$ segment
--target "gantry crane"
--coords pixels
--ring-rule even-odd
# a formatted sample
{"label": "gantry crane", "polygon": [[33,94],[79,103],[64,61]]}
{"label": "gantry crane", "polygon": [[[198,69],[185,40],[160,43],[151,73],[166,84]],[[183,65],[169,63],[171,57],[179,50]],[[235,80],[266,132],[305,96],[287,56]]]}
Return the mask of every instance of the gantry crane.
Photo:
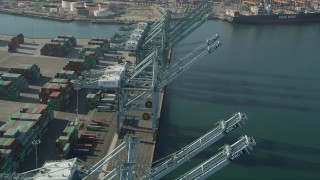
{"label": "gantry crane", "polygon": [[[118,93],[118,105],[117,132],[120,132],[122,122],[126,119],[129,111],[135,111],[147,113],[150,117],[152,122],[152,127],[155,131],[155,126],[157,121],[158,107],[158,94],[164,87],[183,73],[202,57],[213,52],[223,44],[218,41],[220,35],[214,35],[185,57],[180,59],[176,63],[168,64],[162,69],[157,68],[159,67],[158,61],[162,58],[162,54],[159,49],[152,53],[136,66],[125,64],[107,67],[107,69],[92,71],[89,73],[84,73],[85,80],[77,80],[73,82],[75,89],[85,88],[102,89],[106,89],[111,86],[104,86],[103,84],[99,84],[100,77],[108,76],[116,74],[119,78],[119,83],[112,88],[116,89]],[[114,69],[121,69],[121,71],[115,72]],[[149,106],[145,106],[146,102],[150,104]]]}
{"label": "gantry crane", "polygon": [[[156,180],[160,179],[171,172],[184,163],[189,160],[202,151],[209,147],[225,135],[237,128],[241,126],[248,117],[243,113],[237,112],[231,118],[226,121],[222,120],[217,123],[217,126],[196,140],[170,155],[155,162],[153,166],[144,174],[138,176],[136,167],[139,163],[139,157],[135,159],[135,155],[139,155],[137,146],[139,142],[139,138],[132,135],[126,135],[123,143],[118,146],[111,152],[95,164],[86,169],[81,167],[83,166],[84,162],[76,158],[55,163],[30,171],[22,173],[6,174],[2,174],[1,178],[14,179],[20,180],[23,179],[44,179],[47,177],[60,176],[74,178],[80,174],[80,179],[120,179],[131,180],[135,179],[148,180]],[[252,149],[255,144],[254,139],[247,136],[242,136],[237,142],[231,145],[226,145],[221,148],[222,150],[211,158],[178,178],[179,179],[205,179],[245,153]],[[108,165],[112,159],[117,157],[117,155],[127,148],[127,160],[124,162],[119,162],[114,168],[108,168]],[[64,163],[67,165],[60,165]]]}
{"label": "gantry crane", "polygon": [[[121,133],[121,125],[128,116],[129,112],[142,112],[145,119],[151,119],[152,123],[152,128],[155,133],[158,115],[158,94],[168,83],[172,81],[189,68],[204,55],[211,53],[221,46],[221,42],[215,42],[220,37],[216,35],[209,39],[202,45],[184,58],[180,59],[177,63],[173,64],[168,63],[169,51],[203,23],[206,21],[206,15],[212,11],[211,0],[205,0],[174,25],[172,25],[170,11],[165,14],[150,27],[146,36],[136,52],[137,56],[136,63],[133,65],[124,64],[121,72],[116,73],[108,71],[107,73],[105,69],[98,71],[92,71],[82,76],[87,79],[83,81],[79,80],[74,82],[75,89],[86,88],[101,89],[107,89],[98,83],[101,77],[114,77],[120,80],[112,88],[116,90],[118,94],[117,109],[118,113],[117,122],[117,132]],[[161,43],[157,43],[159,39]]]}

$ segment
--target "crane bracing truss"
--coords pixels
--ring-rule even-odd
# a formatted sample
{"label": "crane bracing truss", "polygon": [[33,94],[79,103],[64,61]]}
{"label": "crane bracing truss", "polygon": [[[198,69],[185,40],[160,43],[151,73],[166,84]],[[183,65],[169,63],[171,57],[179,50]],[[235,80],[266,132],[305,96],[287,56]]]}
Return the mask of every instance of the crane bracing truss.
{"label": "crane bracing truss", "polygon": [[171,22],[171,12],[167,11],[164,15],[153,24],[152,24],[149,32],[146,36],[144,40],[141,44],[136,51],[137,57],[137,63],[139,63],[146,57],[156,49],[159,48],[162,50],[163,55],[162,64],[166,64],[168,55],[170,50],[176,45],[184,39],[205,22],[208,14],[212,13],[212,2],[209,0],[204,0],[190,12],[187,14],[175,24]]}
{"label": "crane bracing truss", "polygon": [[[168,84],[179,76],[189,68],[197,61],[205,55],[211,53],[221,46],[222,43],[216,40],[220,37],[215,35],[185,57],[180,59],[177,63],[169,64],[163,68],[159,68],[159,59],[161,59],[163,55],[159,49],[153,52],[133,69],[133,72],[127,74],[126,78],[124,78],[124,81],[120,90],[119,103],[119,116],[118,131],[122,122],[126,118],[128,111],[138,111],[152,114],[151,115],[152,127],[155,131],[155,126],[157,121],[158,115],[158,93]],[[152,107],[148,107],[144,106],[146,101],[152,102]],[[133,94],[130,92],[134,90],[136,92]]]}
{"label": "crane bracing truss", "polygon": [[226,145],[221,148],[222,150],[218,153],[203,163],[179,177],[177,180],[196,180],[205,179],[211,176],[211,175],[230,163],[232,161],[244,154],[247,153],[249,154],[249,150],[252,150],[254,145],[256,144],[254,139],[245,135],[240,138],[237,142],[231,145]]}
{"label": "crane bracing truss", "polygon": [[[136,66],[132,65],[124,64],[125,70],[121,77],[118,89],[118,104],[117,132],[121,132],[121,125],[124,120],[128,118],[130,112],[143,112],[149,114],[151,118],[153,131],[155,130],[158,116],[158,93],[168,84],[179,76],[188,69],[196,62],[205,55],[213,52],[223,44],[218,41],[219,36],[217,34],[207,40],[201,45],[185,57],[178,60],[176,63],[168,64],[162,68],[159,68],[159,59],[161,59],[163,55],[160,49],[153,52]],[[98,84],[99,78],[106,73],[105,69],[98,71],[92,71],[82,74],[87,80],[78,80],[74,81],[75,89],[84,88],[103,89],[104,87]],[[147,107],[144,104],[149,101],[152,105]],[[135,119],[139,121],[139,118]]]}

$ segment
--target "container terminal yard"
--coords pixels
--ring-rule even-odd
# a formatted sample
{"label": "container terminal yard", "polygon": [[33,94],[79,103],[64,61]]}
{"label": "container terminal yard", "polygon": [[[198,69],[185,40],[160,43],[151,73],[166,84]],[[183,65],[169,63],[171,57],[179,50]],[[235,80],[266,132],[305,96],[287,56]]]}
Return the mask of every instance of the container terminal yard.
{"label": "container terminal yard", "polygon": [[[212,3],[206,0],[201,2],[173,25],[170,11],[166,12],[153,23],[140,22],[131,26],[120,28],[121,32],[110,39],[101,38],[77,39],[71,35],[59,35],[52,39],[29,39],[20,34],[13,37],[1,35],[0,42],[1,92],[1,119],[3,123],[0,129],[1,135],[1,179],[160,179],[203,150],[244,123],[247,118],[246,114],[238,112],[226,121],[222,120],[210,131],[182,149],[153,163],[153,156],[157,135],[157,131],[163,99],[165,95],[165,86],[173,81],[205,55],[211,55],[222,45],[217,34],[208,34],[207,40],[197,48],[176,62],[170,62],[171,49],[205,22],[212,10]],[[255,144],[254,139],[245,135],[232,145],[225,145],[219,153],[180,177],[179,179],[203,179],[208,177],[242,155],[249,152]]]}

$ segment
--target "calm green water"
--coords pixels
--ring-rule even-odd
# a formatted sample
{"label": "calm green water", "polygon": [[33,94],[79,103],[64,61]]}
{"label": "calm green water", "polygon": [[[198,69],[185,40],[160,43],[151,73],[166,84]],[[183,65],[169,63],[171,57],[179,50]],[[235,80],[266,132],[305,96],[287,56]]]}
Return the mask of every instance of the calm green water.
{"label": "calm green water", "polygon": [[[221,41],[225,44],[213,54],[205,57],[178,79],[174,81],[168,86],[162,116],[155,157],[160,158],[180,149],[214,127],[216,122],[221,119],[228,119],[234,113],[239,111],[247,114],[249,119],[242,129],[237,129],[179,169],[165,178],[172,179],[214,155],[221,146],[226,143],[232,144],[242,135],[246,134],[256,139],[257,145],[250,155],[243,156],[213,175],[210,179],[300,179],[298,180],[320,179],[320,70],[320,54],[318,50],[320,46],[320,24],[315,24],[299,26],[293,25],[269,25],[265,26],[235,25],[229,23],[217,21],[210,21],[203,25],[178,46],[174,49],[173,58],[177,59],[184,56],[208,37],[216,33],[221,35]],[[120,26],[108,25],[95,25],[82,22],[67,23],[11,16],[0,14],[0,33],[7,34],[14,34],[22,32],[27,36],[41,38],[54,37],[58,34],[71,34],[79,38],[89,38],[93,36],[110,37]],[[34,24],[32,33],[32,23]]]}
{"label": "calm green water", "polygon": [[213,175],[210,179],[289,179],[320,179],[320,89],[320,55],[319,51],[320,39],[320,24],[298,26],[294,25],[268,25],[264,26],[238,25],[215,21],[208,22],[191,35],[175,49],[174,55],[175,59],[183,56],[202,41],[206,34],[218,33],[222,36],[221,40],[224,44],[215,54],[206,57],[168,87],[159,132],[156,154],[157,159],[163,157],[183,147],[214,127],[216,122],[221,119],[228,119],[235,112],[244,112],[248,115],[249,119],[242,129],[238,129],[222,139],[217,143],[175,172],[165,178],[172,179],[204,161],[216,153],[218,148],[227,143],[232,144],[242,135],[246,134],[256,139],[257,145],[250,155],[246,155],[240,158]]}

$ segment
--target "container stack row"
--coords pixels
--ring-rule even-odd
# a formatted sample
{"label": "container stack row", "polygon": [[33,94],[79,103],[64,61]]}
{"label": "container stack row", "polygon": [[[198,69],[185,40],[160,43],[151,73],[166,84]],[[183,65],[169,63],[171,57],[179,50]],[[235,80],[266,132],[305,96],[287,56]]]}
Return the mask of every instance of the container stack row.
{"label": "container stack row", "polygon": [[77,41],[75,37],[74,36],[66,35],[58,35],[57,38],[63,39],[67,39],[71,42],[73,47],[77,46]]}
{"label": "container stack row", "polygon": [[57,92],[52,92],[51,94],[50,92],[49,98],[47,102],[48,105],[54,110],[61,111],[59,110],[64,110],[66,106],[69,102],[70,97],[67,97],[65,93]]}
{"label": "container stack row", "polygon": [[102,57],[104,56],[104,52],[101,46],[100,48],[100,45],[88,45],[84,47],[83,47],[79,53],[79,57],[80,59],[84,58],[85,53],[86,51],[90,51],[94,52],[97,56],[98,57]]}
{"label": "container stack row", "polygon": [[35,64],[19,64],[12,66],[9,71],[9,73],[13,73],[20,74],[29,82],[36,81],[39,79],[40,79],[41,75],[39,66],[38,66]]}
{"label": "container stack row", "polygon": [[8,52],[17,52],[17,46],[18,48],[20,44],[24,44],[24,35],[22,35],[21,33],[17,35],[11,38],[11,39],[8,43]]}
{"label": "container stack row", "polygon": [[56,78],[52,78],[50,81],[50,83],[56,84],[60,84],[64,86],[67,85],[66,88],[66,93],[70,95],[71,96],[75,95],[75,90],[73,86],[73,84],[72,84],[70,79]]}
{"label": "container stack row", "polygon": [[67,64],[64,66],[63,70],[75,71],[77,75],[80,75],[84,70],[88,70],[89,68],[84,65],[84,59],[72,59],[74,60],[69,60]]}
{"label": "container stack row", "polygon": [[57,38],[52,39],[51,42],[45,44],[41,49],[41,55],[50,56],[62,57],[63,56],[70,52],[75,45],[76,47],[77,43],[76,38],[72,36],[59,35]]}
{"label": "container stack row", "polygon": [[84,54],[83,60],[84,58],[84,62],[83,64],[85,68],[95,68],[98,62],[98,57],[96,53],[92,51],[86,51]]}
{"label": "container stack row", "polygon": [[74,93],[73,89],[71,85],[72,84],[65,84],[49,83],[45,83],[47,84],[43,85],[40,91],[39,98],[41,104],[47,104],[54,110],[58,110],[56,111],[63,110],[69,102],[70,98]]}
{"label": "container stack row", "polygon": [[85,103],[88,108],[91,109],[96,108],[99,103],[99,96],[98,96],[95,94],[89,94],[86,96],[86,100]]}
{"label": "container stack row", "polygon": [[63,157],[67,157],[68,154],[70,150],[74,147],[75,147],[78,142],[78,130],[76,126],[71,125],[67,125],[63,132],[63,133],[57,140],[56,139],[55,146],[58,151],[63,153]]}
{"label": "container stack row", "polygon": [[92,38],[88,43],[88,45],[97,45],[101,47],[103,51],[107,51],[110,47],[110,43],[107,39],[103,38]]}
{"label": "container stack row", "polygon": [[30,154],[33,148],[32,145],[32,141],[35,140],[40,139],[43,135],[48,129],[48,125],[54,118],[53,112],[47,105],[33,104],[27,104],[18,112],[14,113],[8,121],[0,127],[0,172],[4,173],[13,172],[19,167],[20,163],[24,161]]}
{"label": "container stack row", "polygon": [[62,70],[56,74],[55,77],[55,78],[59,78],[72,80],[73,79],[77,79],[78,77],[75,71]]}
{"label": "container stack row", "polygon": [[3,99],[14,100],[20,97],[20,92],[18,88],[10,81],[6,81],[0,80],[0,99]]}
{"label": "container stack row", "polygon": [[52,42],[48,42],[50,43],[47,43],[42,47],[40,51],[41,53],[41,55],[48,56],[62,57],[67,53],[66,49],[68,48],[66,43]]}
{"label": "container stack row", "polygon": [[12,81],[13,84],[21,91],[27,90],[29,87],[28,82],[21,74],[11,73],[6,73],[2,75],[1,76],[1,80],[8,81]]}

